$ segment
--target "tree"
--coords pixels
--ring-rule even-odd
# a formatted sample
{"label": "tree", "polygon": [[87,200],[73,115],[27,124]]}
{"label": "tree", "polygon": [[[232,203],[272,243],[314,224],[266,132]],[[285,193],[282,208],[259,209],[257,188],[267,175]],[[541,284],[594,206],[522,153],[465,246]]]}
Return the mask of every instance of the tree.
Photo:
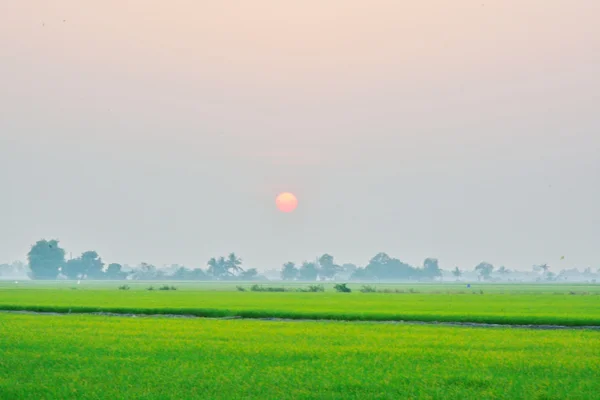
{"label": "tree", "polygon": [[117,263],[113,263],[109,264],[105,273],[105,277],[108,279],[115,280],[125,279],[127,275],[127,273],[123,271],[122,270],[122,265],[121,265]]}
{"label": "tree", "polygon": [[480,278],[484,280],[488,280],[490,278],[494,268],[492,264],[486,262],[482,262],[475,267],[475,271],[479,273]]}
{"label": "tree", "polygon": [[103,269],[104,265],[97,252],[93,251],[86,251],[79,257],[68,261],[62,271],[64,275],[71,279],[91,278],[98,279],[104,277]]}
{"label": "tree", "polygon": [[318,258],[319,270],[319,274],[321,277],[330,279],[333,278],[340,269],[340,267],[334,263],[334,257],[328,254],[325,254]]}
{"label": "tree", "polygon": [[242,259],[236,256],[235,253],[230,253],[225,262],[226,270],[228,274],[232,276],[244,270],[241,267],[242,263]]}
{"label": "tree", "polygon": [[56,240],[41,240],[32,246],[28,254],[28,262],[34,279],[54,279],[58,276],[59,270],[65,263],[65,251],[59,247],[59,242]]}
{"label": "tree", "polygon": [[438,259],[434,258],[427,258],[424,260],[423,269],[423,275],[427,278],[435,279],[435,278],[443,276],[440,268],[439,265]]}
{"label": "tree", "polygon": [[153,265],[143,262],[139,265],[139,268],[134,271],[131,277],[136,280],[157,280],[165,276]]}
{"label": "tree", "polygon": [[284,264],[283,263],[283,267],[281,271],[281,278],[284,280],[294,280],[298,278],[299,272],[298,268],[296,268],[295,264],[292,262],[288,262]]}
{"label": "tree", "polygon": [[258,272],[256,268],[251,268],[242,272],[239,276],[241,280],[253,280],[257,279],[258,275]]}
{"label": "tree", "polygon": [[207,262],[208,268],[208,273],[217,279],[224,279],[235,275],[243,270],[241,267],[242,263],[242,259],[236,256],[235,253],[230,253],[227,258],[221,257],[217,258],[212,258]]}
{"label": "tree", "polygon": [[365,272],[368,278],[374,278],[382,280],[393,280],[410,279],[417,276],[418,272],[415,268],[395,258],[392,258],[385,253],[379,253],[373,257],[365,268]]}
{"label": "tree", "polygon": [[502,275],[506,275],[506,274],[510,273],[510,269],[509,271],[505,266],[501,266],[497,271],[498,273]]}
{"label": "tree", "polygon": [[350,280],[360,281],[369,279],[369,272],[365,269],[367,268],[361,268],[359,267],[354,270],[350,276]]}
{"label": "tree", "polygon": [[314,281],[317,279],[318,275],[318,269],[316,263],[312,262],[307,262],[305,261],[302,265],[299,270],[299,279],[305,281]]}
{"label": "tree", "polygon": [[4,264],[0,265],[0,277],[11,279],[28,279],[30,274],[28,266],[24,263],[20,261],[16,261],[10,264]]}
{"label": "tree", "polygon": [[459,268],[458,265],[452,272],[453,276],[455,276],[457,280],[462,276],[462,272]]}
{"label": "tree", "polygon": [[195,280],[206,280],[207,278],[205,271],[200,268],[194,268],[190,273],[190,279]]}
{"label": "tree", "polygon": [[218,279],[222,278],[227,275],[227,270],[225,258],[221,257],[218,259],[212,258],[207,262],[208,268],[208,273],[215,278]]}

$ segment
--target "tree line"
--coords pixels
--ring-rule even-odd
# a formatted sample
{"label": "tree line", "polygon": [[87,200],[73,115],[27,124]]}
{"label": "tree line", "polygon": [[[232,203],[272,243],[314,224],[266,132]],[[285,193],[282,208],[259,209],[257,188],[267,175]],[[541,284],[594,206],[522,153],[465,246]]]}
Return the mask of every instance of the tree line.
{"label": "tree line", "polygon": [[136,268],[129,270],[125,270],[123,265],[116,263],[105,264],[102,259],[96,251],[85,251],[78,257],[67,260],[65,257],[66,253],[57,240],[44,240],[37,241],[32,247],[27,256],[30,271],[32,279],[96,279],[123,280],[127,279],[138,280],[224,280],[232,279],[239,280],[256,280],[260,278],[257,270],[253,268],[245,270],[242,266],[242,259],[232,253],[225,257],[211,258],[207,263],[207,269],[196,268],[192,269],[181,266],[176,266],[169,271],[158,268],[152,264],[142,263]]}
{"label": "tree line", "polygon": [[[85,251],[78,257],[66,260],[66,253],[57,240],[43,240],[34,243],[27,255],[29,275],[32,279],[70,279],[147,280],[245,280],[250,281],[267,280],[254,268],[244,269],[242,260],[234,253],[208,260],[205,268],[188,268],[184,266],[175,265],[165,269],[144,262],[132,269],[117,263],[105,264],[97,251]],[[421,266],[416,267],[382,252],[375,255],[363,268],[350,263],[338,264],[332,255],[324,254],[316,259],[298,264],[291,262],[285,262],[279,272],[281,280],[292,281],[313,281],[336,280],[361,281],[431,281],[450,276],[459,281],[466,273],[468,279],[477,279],[483,281],[507,280],[525,272],[511,270],[502,266],[497,269],[490,263],[482,262],[475,266],[471,273],[456,267],[449,271],[442,271],[437,258],[426,258]],[[589,267],[582,273],[575,269],[563,270],[557,274],[551,272],[547,264],[533,266],[533,273],[536,281],[564,281],[574,277],[593,282],[600,276],[600,270],[595,274]],[[25,266],[16,264],[5,268],[10,273],[16,274],[18,269]],[[4,266],[0,266],[0,276]]]}

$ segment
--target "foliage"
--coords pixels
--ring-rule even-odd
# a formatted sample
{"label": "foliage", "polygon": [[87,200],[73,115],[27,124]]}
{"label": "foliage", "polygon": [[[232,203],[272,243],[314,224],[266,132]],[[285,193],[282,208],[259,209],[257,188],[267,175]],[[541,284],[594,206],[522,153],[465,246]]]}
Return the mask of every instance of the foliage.
{"label": "foliage", "polygon": [[380,253],[371,259],[369,263],[365,268],[366,277],[381,280],[406,280],[414,278],[418,275],[418,271],[409,265],[397,259],[391,257],[385,253]]}
{"label": "foliage", "polygon": [[28,254],[28,261],[32,274],[35,279],[55,279],[58,275],[59,269],[63,267],[65,263],[65,251],[59,246],[59,242],[56,240],[40,240],[32,246]]}
{"label": "foliage", "polygon": [[441,277],[442,273],[440,268],[438,259],[434,258],[425,258],[423,265],[423,269],[422,273],[425,278],[433,279]]}
{"label": "foliage", "polygon": [[110,263],[105,271],[105,275],[106,279],[115,280],[121,280],[126,278],[127,277],[127,273],[123,271],[122,270],[122,265],[117,263]]}
{"label": "foliage", "polygon": [[85,251],[80,257],[67,261],[62,273],[70,279],[85,279],[83,278],[97,279],[102,278],[104,275],[103,269],[104,265],[97,252],[93,251]]}
{"label": "foliage", "polygon": [[122,285],[117,288],[120,290],[129,290],[132,288],[128,285]]}
{"label": "foliage", "polygon": [[132,274],[132,278],[135,280],[155,280],[159,279],[164,278],[164,274],[160,271],[153,265],[143,262]]}
{"label": "foliage", "polygon": [[334,289],[338,292],[350,293],[351,291],[351,290],[347,285],[346,283],[339,283],[341,284],[336,284],[334,285]]}
{"label": "foliage", "polygon": [[283,267],[281,271],[281,278],[284,280],[293,280],[297,279],[299,275],[299,271],[298,269],[293,262],[288,262],[283,265]]}
{"label": "foliage", "polygon": [[324,285],[310,285],[306,288],[299,288],[295,290],[298,292],[313,292],[311,293],[319,292],[323,292],[326,290],[325,289]]}
{"label": "foliage", "polygon": [[250,291],[257,292],[284,292],[286,291],[284,287],[266,287],[261,285],[255,284],[250,287]]}
{"label": "foliage", "polygon": [[300,266],[298,277],[299,275],[299,280],[306,281],[314,281],[317,279],[318,275],[318,268],[316,263],[312,262],[304,262],[301,267]]}
{"label": "foliage", "polygon": [[365,293],[373,293],[377,292],[377,291],[376,287],[367,285],[363,285],[360,290],[360,292]]}
{"label": "foliage", "polygon": [[329,279],[333,278],[342,268],[334,263],[334,257],[328,254],[325,254],[318,258],[319,270],[319,274],[322,278]]}
{"label": "foliage", "polygon": [[494,267],[492,264],[486,262],[482,262],[476,266],[475,270],[483,280],[489,280],[493,271]]}
{"label": "foliage", "polygon": [[174,286],[164,285],[158,288],[158,290],[165,291],[173,291],[178,289]]}
{"label": "foliage", "polygon": [[236,256],[235,253],[231,253],[226,257],[212,258],[207,262],[208,268],[208,274],[215,278],[220,280],[235,276],[243,270],[241,267],[242,263],[242,259]]}
{"label": "foliage", "polygon": [[258,272],[256,268],[251,268],[240,273],[238,277],[241,280],[255,280],[259,277]]}
{"label": "foliage", "polygon": [[457,279],[461,277],[463,273],[459,268],[458,266],[453,270],[452,271],[452,275],[457,278]]}

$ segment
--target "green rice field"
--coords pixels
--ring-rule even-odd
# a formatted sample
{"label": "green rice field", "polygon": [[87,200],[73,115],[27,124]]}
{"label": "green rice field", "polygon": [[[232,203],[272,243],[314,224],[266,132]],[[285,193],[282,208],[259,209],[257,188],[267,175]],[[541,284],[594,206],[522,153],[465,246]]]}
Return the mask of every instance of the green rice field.
{"label": "green rice field", "polygon": [[[324,292],[297,292],[309,284],[262,284],[266,287],[285,287],[286,292],[253,292],[248,283],[208,283],[168,282],[178,290],[146,290],[162,284],[155,282],[128,282],[130,290],[118,290],[122,282],[0,282],[0,399],[449,399],[600,399],[600,330],[585,329],[512,329],[513,324],[547,324],[581,326],[600,326],[600,285],[523,285],[461,284],[370,284],[381,292],[362,293],[360,284],[351,284],[352,293],[338,293],[327,283]],[[396,320],[501,323],[506,327],[479,327],[377,323]],[[296,320],[209,319],[160,317],[151,314],[167,314],[216,317],[283,318]],[[62,315],[14,313],[9,310],[58,312]],[[135,316],[114,316],[77,314],[104,311]]]}
{"label": "green rice field", "polygon": [[495,399],[591,399],[600,397],[600,334],[590,331],[541,331],[430,326],[390,325],[340,322],[276,322],[237,320],[138,318],[71,315],[60,316],[0,314],[0,398],[5,399],[133,399],[244,398],[267,399]]}
{"label": "green rice field", "polygon": [[[593,325],[600,326],[600,285],[496,285],[474,284],[468,289],[463,284],[437,285],[372,285],[379,288],[397,290],[401,293],[362,293],[358,291],[362,285],[351,285],[355,290],[351,293],[336,293],[329,284],[324,293],[277,292],[238,292],[236,286],[251,284],[168,283],[177,287],[176,291],[147,291],[148,286],[159,287],[158,283],[131,283],[131,290],[116,290],[120,283],[98,282],[78,285],[74,282],[13,284],[4,282],[0,288],[0,310],[21,310],[67,312],[104,312],[150,314],[180,314],[211,317],[238,316],[252,318],[329,319],[337,320],[394,321],[432,321],[513,324],[549,324],[578,326]],[[297,284],[288,288],[303,287]]]}

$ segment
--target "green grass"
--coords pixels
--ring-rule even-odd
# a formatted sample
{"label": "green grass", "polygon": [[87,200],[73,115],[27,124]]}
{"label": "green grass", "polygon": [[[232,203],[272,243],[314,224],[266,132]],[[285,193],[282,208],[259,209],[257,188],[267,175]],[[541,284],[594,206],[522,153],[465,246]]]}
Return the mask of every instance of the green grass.
{"label": "green grass", "polygon": [[586,325],[600,326],[600,291],[598,286],[522,285],[474,285],[469,291],[462,285],[396,285],[395,289],[405,287],[418,293],[387,294],[379,293],[334,293],[329,285],[325,293],[287,293],[236,292],[235,283],[211,285],[207,284],[169,283],[178,287],[176,291],[147,291],[148,283],[131,283],[132,289],[127,291],[117,290],[118,283],[85,283],[81,285],[70,283],[35,283],[18,285],[5,283],[0,288],[0,309],[66,312],[91,312],[102,311],[120,313],[161,314],[183,314],[214,317],[232,316],[253,317],[275,317],[297,319],[444,321],[514,324],[552,324],[577,326]]}
{"label": "green grass", "polygon": [[600,397],[600,334],[589,331],[541,331],[343,323],[295,322],[291,323],[236,320],[227,321],[191,319],[128,318],[92,316],[40,316],[0,314],[0,399],[95,399],[108,398],[146,399],[221,398],[293,399],[313,398],[328,399],[483,399],[568,399],[591,399]]}

